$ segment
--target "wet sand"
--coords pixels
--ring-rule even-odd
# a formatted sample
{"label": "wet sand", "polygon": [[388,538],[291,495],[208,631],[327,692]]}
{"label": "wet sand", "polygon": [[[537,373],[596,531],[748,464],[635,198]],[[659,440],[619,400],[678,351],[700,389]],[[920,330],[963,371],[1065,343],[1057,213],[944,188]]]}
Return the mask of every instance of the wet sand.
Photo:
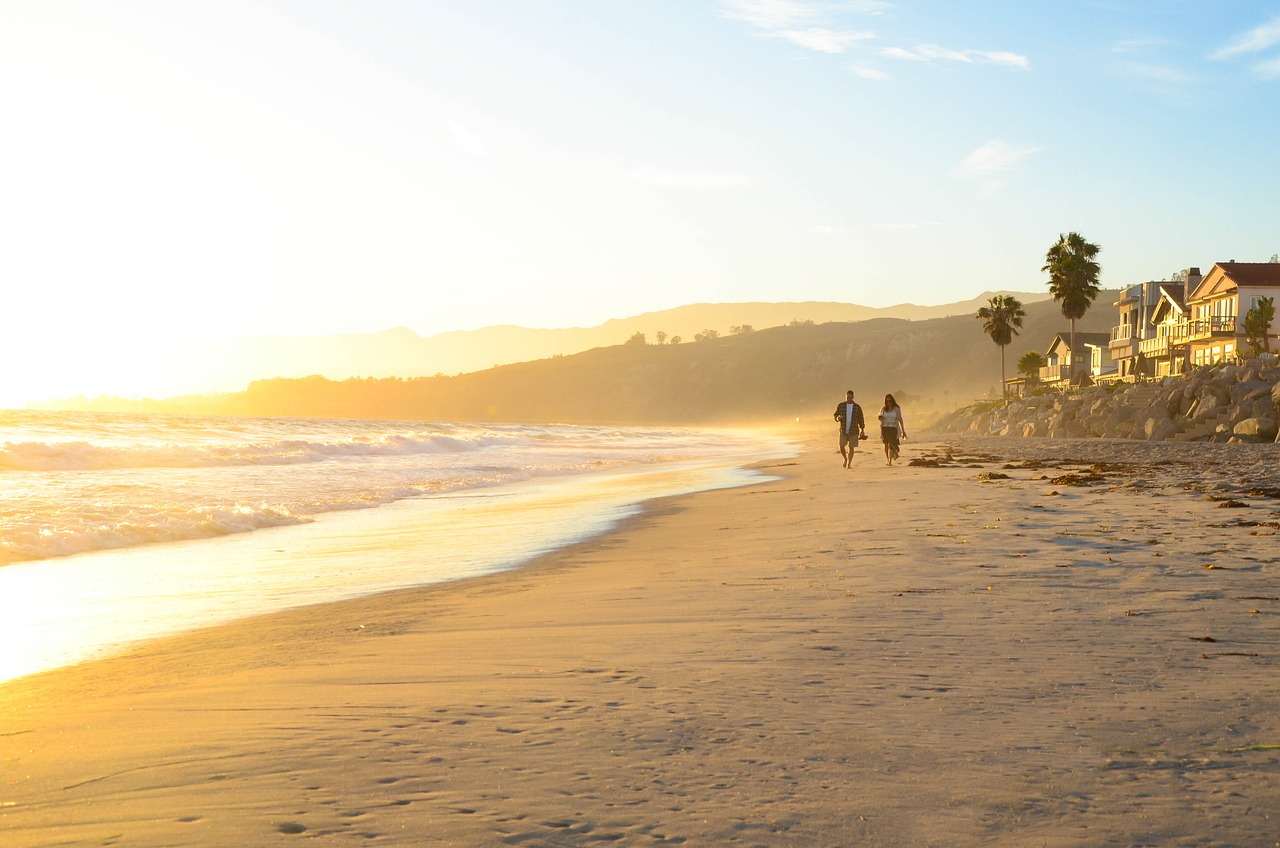
{"label": "wet sand", "polygon": [[800,458],[765,464],[781,480],[658,501],[612,534],[545,557],[521,571],[265,616],[149,644],[127,655],[0,686],[0,840],[6,845],[288,845],[307,838],[340,845],[1045,845],[1276,845],[1280,838],[1280,585],[1280,475],[1274,446],[1155,446],[1121,442],[969,440],[904,444],[904,464],[887,468],[875,442],[865,443],[851,470],[842,469],[831,432],[816,427]]}

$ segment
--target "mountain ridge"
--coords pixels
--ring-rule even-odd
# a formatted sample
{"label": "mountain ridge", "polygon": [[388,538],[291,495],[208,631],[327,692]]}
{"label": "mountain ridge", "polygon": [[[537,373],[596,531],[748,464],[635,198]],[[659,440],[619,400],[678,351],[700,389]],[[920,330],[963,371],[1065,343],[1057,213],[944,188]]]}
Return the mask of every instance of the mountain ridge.
{"label": "mountain ridge", "polygon": [[176,345],[169,355],[170,368],[187,376],[196,392],[238,391],[257,378],[319,376],[340,380],[356,377],[411,377],[440,374],[461,374],[514,363],[575,354],[589,349],[624,343],[637,332],[654,342],[659,332],[691,343],[696,335],[708,329],[729,336],[731,327],[747,325],[757,330],[798,322],[820,323],[861,321],[882,317],[922,320],[973,313],[995,294],[1011,294],[1027,304],[1050,299],[1048,292],[986,292],[971,300],[933,306],[904,303],[882,308],[830,301],[702,303],[611,319],[593,327],[533,328],[504,324],[423,336],[404,326],[374,332],[311,336],[256,335],[217,340],[193,340]]}
{"label": "mountain ridge", "polygon": [[[998,392],[1000,351],[971,314],[920,320],[882,317],[853,322],[787,325],[675,345],[621,343],[550,358],[507,364],[454,376],[330,379],[320,376],[257,380],[241,393],[87,407],[105,410],[270,416],[371,418],[528,423],[629,424],[748,424],[827,415],[847,389],[854,389],[864,408],[877,409],[884,393],[893,392],[917,424],[925,414],[945,412]],[[1022,332],[1006,350],[1008,369],[1025,350],[1042,350],[1068,325],[1054,301],[1028,303]],[[1115,312],[1104,307],[1090,310],[1076,327],[1081,332],[1101,331],[1114,322]]]}

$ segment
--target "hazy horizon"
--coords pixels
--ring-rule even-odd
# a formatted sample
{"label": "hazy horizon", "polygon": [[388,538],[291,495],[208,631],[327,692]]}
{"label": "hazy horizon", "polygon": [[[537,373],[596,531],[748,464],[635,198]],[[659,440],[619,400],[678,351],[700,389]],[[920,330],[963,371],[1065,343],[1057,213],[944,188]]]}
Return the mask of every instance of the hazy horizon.
{"label": "hazy horizon", "polygon": [[[448,331],[425,337],[406,327],[390,327],[369,333],[347,333],[324,336],[263,335],[174,340],[161,357],[120,376],[108,390],[95,393],[76,391],[28,398],[13,407],[57,408],[82,398],[158,399],[241,392],[255,381],[318,375],[332,379],[430,376],[437,373],[461,374],[500,365],[574,354],[590,348],[622,344],[638,331],[651,344],[695,341],[696,335],[708,328],[727,336],[737,324],[762,329],[798,321],[822,323],[860,321],[881,317],[916,319],[967,313],[992,293],[984,292],[967,300],[941,304],[899,304],[883,308],[837,302],[773,302],[692,304],[630,316],[616,317],[591,327],[540,328],[503,325]],[[103,351],[93,364],[101,369],[121,364],[114,351]],[[1027,303],[1050,299],[1049,293],[1018,292]]]}

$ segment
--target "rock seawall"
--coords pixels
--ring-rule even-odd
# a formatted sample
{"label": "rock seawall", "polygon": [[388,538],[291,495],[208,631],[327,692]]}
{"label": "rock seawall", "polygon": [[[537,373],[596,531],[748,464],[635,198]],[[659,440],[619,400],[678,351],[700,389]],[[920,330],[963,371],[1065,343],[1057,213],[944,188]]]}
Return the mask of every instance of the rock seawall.
{"label": "rock seawall", "polygon": [[1008,401],[980,402],[942,417],[929,428],[931,432],[948,434],[1066,438],[1092,437],[1154,441],[1280,442],[1277,434],[1280,417],[1280,360],[1273,356],[1197,369],[1188,374],[1137,384],[1118,383],[1091,387],[1066,394],[1052,392]]}

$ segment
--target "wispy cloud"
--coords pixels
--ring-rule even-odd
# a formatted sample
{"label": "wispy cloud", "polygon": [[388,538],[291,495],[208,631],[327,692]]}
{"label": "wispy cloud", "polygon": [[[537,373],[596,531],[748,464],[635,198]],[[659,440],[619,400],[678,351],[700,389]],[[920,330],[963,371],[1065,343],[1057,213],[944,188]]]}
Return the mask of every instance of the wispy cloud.
{"label": "wispy cloud", "polygon": [[1160,58],[1167,52],[1169,41],[1160,38],[1140,37],[1116,41],[1110,48],[1110,52],[1118,58],[1109,65],[1110,71],[1118,77],[1156,84],[1158,88],[1179,87],[1195,81],[1195,77],[1181,68],[1161,62]]}
{"label": "wispy cloud", "polygon": [[875,14],[888,8],[888,4],[871,0],[863,0],[852,2],[801,2],[797,0],[723,0],[721,5],[723,17],[748,23],[768,37],[779,38],[811,51],[837,54],[846,52],[858,43],[874,38],[874,33],[861,29],[834,26],[833,22],[843,13]]}
{"label": "wispy cloud", "polygon": [[886,72],[876,68],[864,66],[856,66],[850,69],[854,75],[864,79],[883,81],[888,81],[892,79],[891,75]]}
{"label": "wispy cloud", "polygon": [[1111,52],[1124,55],[1144,51],[1151,48],[1166,46],[1167,42],[1165,40],[1156,38],[1134,38],[1117,41],[1111,48]]}
{"label": "wispy cloud", "polygon": [[[748,23],[766,37],[777,38],[815,52],[834,54],[846,53],[863,43],[875,40],[878,36],[874,31],[840,25],[846,15],[874,16],[888,11],[893,6],[881,0],[738,0],[720,0],[721,13],[725,18]],[[956,50],[929,44],[913,47],[889,47],[881,50],[880,55],[891,58],[921,62],[954,62],[970,64],[990,64],[1028,69],[1030,62],[1026,56],[1008,51]],[[862,78],[882,81],[890,79],[890,74],[864,64],[853,67],[854,74]]]}
{"label": "wispy cloud", "polygon": [[995,193],[1008,184],[1010,176],[1018,171],[1025,160],[1041,148],[1031,146],[1010,144],[1000,139],[993,139],[972,152],[959,163],[952,172],[957,176],[976,181],[981,187],[981,193],[985,196]]}
{"label": "wispy cloud", "polygon": [[1153,82],[1182,85],[1191,82],[1194,78],[1185,72],[1175,68],[1155,64],[1136,62],[1122,62],[1117,65],[1118,70],[1125,76],[1134,77]]}
{"label": "wispy cloud", "polygon": [[891,47],[881,50],[881,55],[891,58],[909,61],[926,62],[944,61],[971,64],[993,64],[1027,69],[1030,65],[1028,57],[1015,53],[1003,51],[958,50],[927,44],[911,48]]}
{"label": "wispy cloud", "polygon": [[1038,151],[1037,147],[1009,144],[1000,139],[993,139],[970,153],[957,167],[958,172],[965,175],[982,176],[1012,172],[1029,156]]}
{"label": "wispy cloud", "polygon": [[941,226],[941,222],[935,221],[922,221],[920,222],[882,222],[876,226],[880,229],[897,232],[910,231]]}
{"label": "wispy cloud", "polygon": [[623,177],[652,186],[667,188],[716,189],[734,188],[753,184],[755,180],[751,175],[735,172],[669,171],[645,168],[623,171]]}
{"label": "wispy cloud", "polygon": [[465,154],[476,158],[483,159],[487,157],[488,153],[487,147],[480,137],[465,127],[450,119],[447,124],[449,130],[455,141]]}
{"label": "wispy cloud", "polygon": [[[904,232],[941,226],[941,222],[935,221],[916,221],[914,222],[880,222],[873,226],[878,229],[894,232]],[[815,225],[807,228],[807,232],[823,235],[842,235],[857,232],[857,228],[845,225]]]}
{"label": "wispy cloud", "polygon": [[1280,78],[1280,56],[1260,63],[1254,66],[1254,70],[1260,75],[1267,78]]}
{"label": "wispy cloud", "polygon": [[790,0],[726,0],[722,4],[723,15],[730,19],[743,21],[761,29],[775,30],[815,21],[819,15],[812,4]]}
{"label": "wispy cloud", "polygon": [[892,4],[878,0],[849,0],[829,2],[818,2],[814,0],[722,0],[721,6],[725,17],[746,22],[762,29],[775,30],[818,22],[840,13],[868,15],[880,14],[892,8]]}
{"label": "wispy cloud", "polygon": [[[1269,21],[1239,36],[1212,54],[1212,58],[1219,60],[1228,60],[1246,56],[1252,56],[1272,50],[1280,44],[1280,15]],[[1265,78],[1280,78],[1280,54],[1259,59],[1253,66],[1253,72]]]}
{"label": "wispy cloud", "polygon": [[874,38],[874,33],[852,30],[837,30],[812,28],[801,30],[778,30],[775,35],[802,47],[818,52],[838,54],[845,52],[858,43]]}
{"label": "wispy cloud", "polygon": [[1217,59],[1225,59],[1232,58],[1237,56],[1262,52],[1280,44],[1280,16],[1243,34],[1214,53],[1213,57]]}

